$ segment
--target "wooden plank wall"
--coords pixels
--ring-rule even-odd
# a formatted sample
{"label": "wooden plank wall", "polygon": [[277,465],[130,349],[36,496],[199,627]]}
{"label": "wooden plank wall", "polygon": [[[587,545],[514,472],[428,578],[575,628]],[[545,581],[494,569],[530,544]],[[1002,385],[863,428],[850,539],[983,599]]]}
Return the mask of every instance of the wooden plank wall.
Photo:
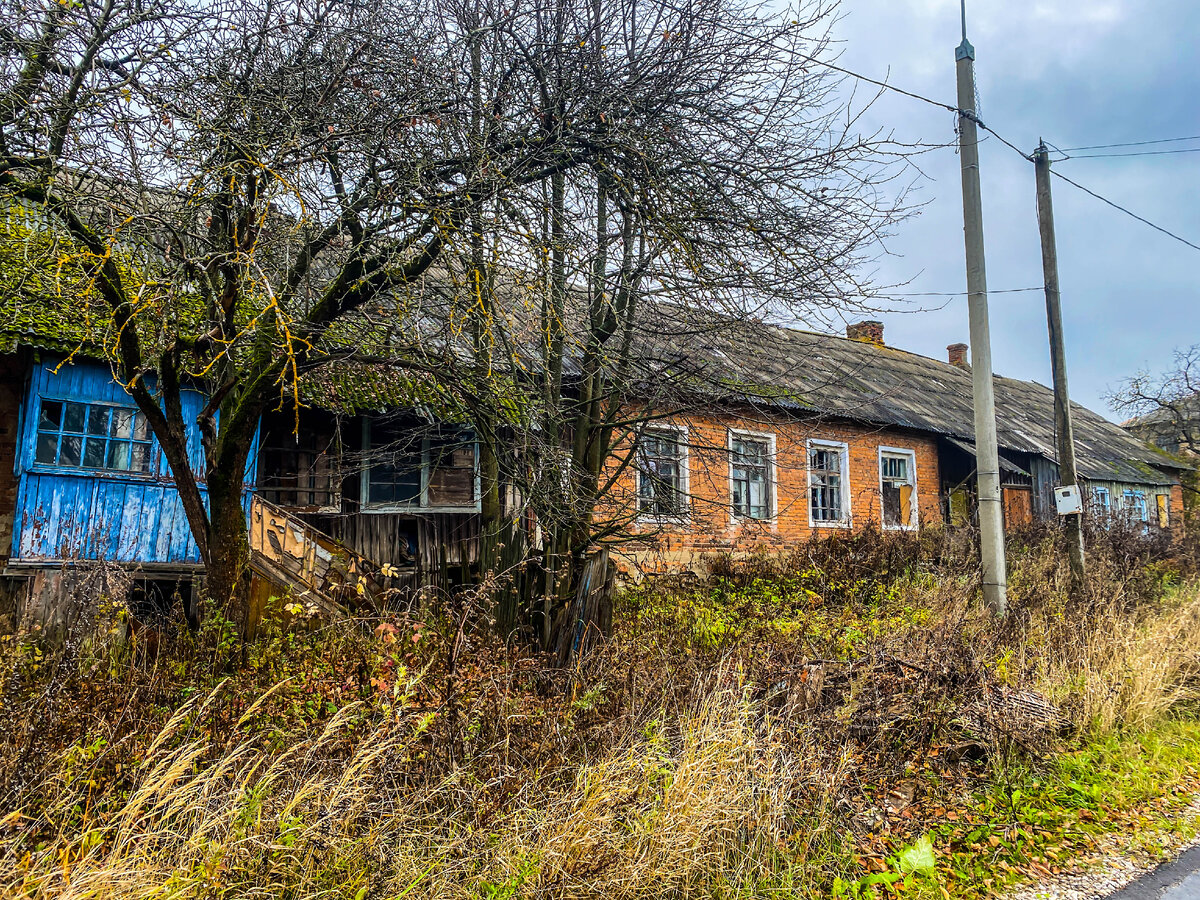
{"label": "wooden plank wall", "polygon": [[[37,412],[42,399],[51,399],[132,405],[132,401],[112,376],[107,366],[87,361],[55,368],[60,360],[44,359],[33,364],[19,444],[18,489],[15,518],[15,556],[24,561],[90,560],[103,559],[119,562],[195,565],[200,557],[166,461],[156,443],[152,444],[150,473],[142,474],[36,465]],[[204,396],[191,390],[183,396],[185,422],[190,422],[189,449],[194,467],[203,472],[203,452],[194,420],[204,404]],[[247,475],[249,481],[256,467],[250,466]]]}

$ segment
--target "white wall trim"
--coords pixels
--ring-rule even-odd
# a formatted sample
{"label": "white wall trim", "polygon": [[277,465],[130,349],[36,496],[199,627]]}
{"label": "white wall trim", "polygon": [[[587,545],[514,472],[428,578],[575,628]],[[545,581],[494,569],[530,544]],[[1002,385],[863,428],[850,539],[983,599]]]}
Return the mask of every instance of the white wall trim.
{"label": "white wall trim", "polygon": [[[759,522],[777,526],[778,514],[777,443],[775,432],[766,432],[729,427],[726,435],[728,506],[731,527],[743,523]],[[767,479],[770,493],[769,500],[769,516],[763,520],[738,515],[733,506],[733,443],[736,438],[746,438],[764,441],[768,444],[767,457]]]}
{"label": "white wall trim", "polygon": [[[806,477],[805,482],[805,495],[804,499],[810,528],[834,528],[847,529],[852,528],[852,490],[849,461],[849,446],[846,442],[815,438],[811,438],[806,441],[805,458]],[[841,467],[841,503],[844,520],[832,522],[814,520],[812,515],[811,492],[812,484],[811,455],[813,448],[824,449],[836,449],[840,451]]]}
{"label": "white wall trim", "polygon": [[635,437],[634,454],[638,453],[637,441],[644,435],[658,433],[674,433],[677,437],[677,442],[681,450],[679,463],[680,471],[680,492],[682,500],[682,511],[679,515],[664,516],[642,511],[641,482],[643,474],[636,458],[634,467],[636,475],[635,490],[635,502],[637,506],[637,514],[635,522],[642,524],[661,525],[665,524],[680,525],[689,525],[691,519],[689,426],[664,422],[647,425]]}

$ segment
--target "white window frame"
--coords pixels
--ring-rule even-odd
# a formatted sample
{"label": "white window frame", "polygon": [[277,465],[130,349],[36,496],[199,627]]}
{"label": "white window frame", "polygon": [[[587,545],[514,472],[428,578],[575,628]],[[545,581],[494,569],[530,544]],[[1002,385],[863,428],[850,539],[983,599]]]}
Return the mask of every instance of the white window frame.
{"label": "white window frame", "polygon": [[[777,523],[778,507],[778,487],[776,473],[776,433],[730,428],[727,432],[727,443],[729,504],[731,525],[746,522],[758,522],[772,524]],[[768,516],[762,519],[739,515],[733,505],[734,481],[734,467],[733,444],[736,439],[746,439],[765,442],[767,446],[766,467],[766,476],[769,494]]]}
{"label": "white window frame", "polygon": [[[806,442],[805,465],[806,469],[805,502],[810,528],[835,528],[844,529],[852,527],[852,512],[849,455],[849,447],[847,443],[822,439],[810,439]],[[829,449],[838,450],[841,464],[841,485],[840,496],[843,518],[836,521],[823,521],[814,519],[812,513],[812,479],[811,456],[814,449]]]}
{"label": "white window frame", "polygon": [[[417,514],[422,513],[477,513],[481,511],[481,483],[478,439],[471,441],[474,451],[474,503],[467,505],[429,505],[428,498],[430,463],[429,457],[431,441],[429,435],[421,438],[420,463],[420,492],[419,503],[372,503],[369,499],[371,465],[364,465],[360,478],[360,510],[364,513],[380,514],[393,513]],[[370,437],[371,429],[371,419],[363,418],[363,445],[369,455],[372,448]]]}
{"label": "white window frame", "polygon": [[[895,531],[907,531],[916,530],[919,526],[920,517],[918,495],[918,482],[915,449],[886,446],[879,446],[877,454],[877,466],[879,485],[880,509],[880,524],[883,529]],[[912,490],[911,498],[910,521],[899,525],[887,525],[884,520],[883,499],[883,460],[887,457],[900,457],[908,460],[908,483]]]}
{"label": "white window frame", "polygon": [[[659,524],[685,524],[690,522],[691,508],[690,499],[690,458],[689,433],[687,425],[657,424],[645,426],[635,437],[634,452],[635,484],[635,502],[637,506],[637,521],[642,523]],[[680,450],[679,464],[680,498],[680,512],[673,515],[661,515],[645,511],[642,505],[641,481],[644,475],[637,457],[639,450],[638,443],[644,435],[674,434]]]}

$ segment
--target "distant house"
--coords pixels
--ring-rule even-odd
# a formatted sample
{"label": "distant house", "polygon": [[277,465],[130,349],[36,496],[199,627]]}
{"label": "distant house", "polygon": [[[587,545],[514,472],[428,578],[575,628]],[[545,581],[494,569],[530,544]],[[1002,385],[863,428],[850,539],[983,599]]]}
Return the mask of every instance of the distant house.
{"label": "distant house", "polygon": [[1170,454],[1191,469],[1183,475],[1184,494],[1184,507],[1195,522],[1195,511],[1200,505],[1200,394],[1193,394],[1169,403],[1165,403],[1157,410],[1124,422],[1122,426],[1138,438]]}
{"label": "distant house", "polygon": [[1187,459],[1200,460],[1200,393],[1191,395],[1171,403],[1165,403],[1157,410],[1128,420],[1121,425],[1139,438],[1173,455]]}

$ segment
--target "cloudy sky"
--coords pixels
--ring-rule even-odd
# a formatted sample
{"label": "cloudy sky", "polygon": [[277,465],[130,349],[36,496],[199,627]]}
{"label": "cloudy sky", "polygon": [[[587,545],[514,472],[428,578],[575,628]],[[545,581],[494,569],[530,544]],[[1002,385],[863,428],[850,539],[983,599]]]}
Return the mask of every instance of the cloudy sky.
{"label": "cloudy sky", "polygon": [[[1040,137],[1061,148],[1200,135],[1200,2],[1185,0],[968,0],[968,32],[977,52],[976,70],[982,120],[1021,148],[1032,152]],[[1200,254],[1055,179],[1053,186],[1070,383],[1073,399],[1114,418],[1101,395],[1127,374],[1167,363],[1173,349],[1200,341]],[[935,99],[954,102],[954,50],[960,39],[959,0],[843,0],[837,27],[842,66]],[[921,168],[931,177],[920,185],[920,198],[928,204],[921,216],[901,225],[878,264],[878,283],[906,285],[901,292],[961,292],[965,287],[959,159],[953,149],[941,149],[921,157]],[[1200,152],[1056,161],[1055,170],[1200,245]],[[1032,165],[992,138],[980,147],[989,290],[996,291],[1042,285]],[[1050,383],[1043,293],[997,293],[989,299],[995,372]],[[968,340],[966,299],[914,298],[925,310],[883,313],[888,344],[943,359],[947,343]],[[898,140],[953,141],[953,114],[898,95],[884,96],[869,113],[871,121],[894,131]],[[1200,148],[1200,141],[1079,152],[1101,153]]]}

